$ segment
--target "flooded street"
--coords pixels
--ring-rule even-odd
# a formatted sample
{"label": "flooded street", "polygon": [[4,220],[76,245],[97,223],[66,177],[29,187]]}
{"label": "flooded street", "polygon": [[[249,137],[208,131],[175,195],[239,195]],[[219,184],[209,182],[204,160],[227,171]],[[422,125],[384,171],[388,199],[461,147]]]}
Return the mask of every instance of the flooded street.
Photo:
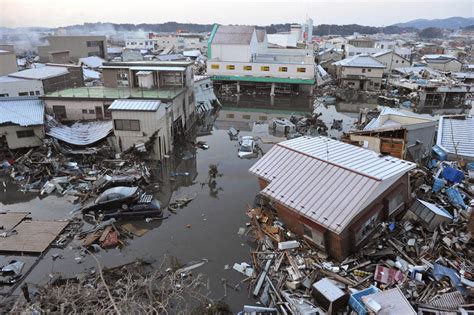
{"label": "flooded street", "polygon": [[[248,242],[248,237],[238,235],[239,228],[245,227],[249,219],[245,214],[246,209],[250,206],[259,190],[257,179],[247,171],[258,159],[238,159],[238,141],[231,141],[227,133],[228,128],[233,126],[240,130],[240,136],[255,135],[251,133],[253,122],[265,118],[268,122],[273,118],[288,118],[292,115],[305,116],[313,111],[306,98],[291,102],[300,106],[286,108],[280,100],[276,106],[269,104],[267,99],[257,101],[259,108],[251,107],[249,103],[225,103],[211,135],[199,137],[195,141],[204,141],[210,146],[208,150],[194,149],[177,152],[162,165],[156,163],[152,173],[160,174],[151,193],[165,206],[175,199],[195,197],[189,204],[173,213],[167,210],[164,214],[169,218],[159,221],[145,222],[145,220],[133,221],[134,227],[148,230],[144,235],[130,239],[119,249],[101,250],[95,254],[103,266],[110,267],[121,265],[140,259],[154,261],[158,265],[166,255],[176,257],[181,264],[204,259],[209,261],[192,273],[202,273],[209,277],[209,288],[213,299],[224,298],[223,278],[233,286],[242,281],[242,275],[231,269],[234,263],[249,261],[252,243]],[[67,278],[96,269],[96,261],[89,255],[82,255],[79,244],[72,240],[65,249],[50,248],[38,260],[37,256],[0,256],[0,266],[16,258],[26,263],[24,274],[31,270],[25,281],[29,284],[42,284],[59,275]],[[77,208],[68,196],[58,197],[53,194],[39,197],[36,193],[22,193],[19,186],[11,182],[8,177],[2,177],[5,185],[0,196],[0,211],[30,212],[33,220],[62,220],[72,218],[72,210]],[[330,128],[334,120],[343,120],[342,127],[346,132],[357,118],[357,113],[339,113],[335,106],[319,106],[316,111],[327,125],[329,136],[339,137],[343,131]],[[247,284],[242,282],[240,291],[227,289],[227,297],[223,300],[229,304],[233,312],[239,311],[244,304],[256,303],[248,298]],[[217,165],[219,173],[215,184],[210,184],[208,171],[211,164]],[[265,153],[273,144],[258,143]],[[13,288],[4,286],[0,293],[6,295]],[[273,143],[285,138],[272,138]],[[18,287],[13,294],[21,294]],[[86,223],[83,229],[91,227]]]}
{"label": "flooded street", "polygon": [[[229,283],[238,284],[242,279],[241,275],[233,270],[224,270],[224,266],[248,260],[250,248],[245,237],[240,238],[237,233],[240,227],[244,227],[248,219],[245,215],[245,211],[259,191],[256,179],[247,170],[256,160],[246,160],[237,158],[237,142],[229,140],[226,130],[215,130],[212,135],[198,138],[198,140],[206,141],[210,148],[206,150],[198,150],[195,164],[187,159],[183,161],[185,165],[194,165],[195,169],[186,169],[181,165],[177,166],[180,172],[189,172],[189,177],[195,175],[194,179],[185,178],[183,183],[190,182],[188,187],[176,187],[171,199],[196,195],[195,199],[187,206],[173,214],[166,220],[146,223],[141,219],[139,226],[150,230],[144,235],[130,240],[122,249],[102,250],[96,254],[103,266],[114,266],[127,263],[136,259],[161,260],[164,255],[176,256],[181,264],[205,258],[210,261],[193,272],[208,274],[213,298],[221,298],[224,293],[221,279],[226,278]],[[35,194],[24,194],[18,191],[18,186],[10,183],[2,193],[0,211],[30,211],[32,219],[53,219],[58,220],[70,218],[70,211],[75,207],[65,198],[50,196],[41,199]],[[97,265],[92,258],[87,255],[79,264],[74,260],[79,251],[72,241],[66,249],[49,249],[25,281],[32,284],[47,282],[53,273],[59,273],[66,277],[71,277]],[[229,303],[233,311],[237,311],[243,304],[249,303],[244,283],[240,292],[228,289],[225,301]],[[217,185],[211,189],[208,185],[208,164],[217,164],[221,176],[216,179]],[[30,262],[25,269],[34,261],[34,257],[19,257],[24,261]],[[52,260],[53,254],[60,254],[64,259]],[[11,260],[13,257],[2,257],[1,262]],[[177,186],[175,182],[168,187]],[[165,192],[167,185],[163,183]],[[266,152],[269,147],[263,147]]]}

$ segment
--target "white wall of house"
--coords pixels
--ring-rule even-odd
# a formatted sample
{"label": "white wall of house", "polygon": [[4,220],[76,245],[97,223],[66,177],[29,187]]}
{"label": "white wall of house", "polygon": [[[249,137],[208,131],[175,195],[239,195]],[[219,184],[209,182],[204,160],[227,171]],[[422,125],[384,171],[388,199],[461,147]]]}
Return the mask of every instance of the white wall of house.
{"label": "white wall of house", "polygon": [[368,78],[382,78],[384,72],[384,68],[369,68],[349,67],[341,67],[341,73],[342,77],[344,77],[350,75],[362,75],[367,77]]}
{"label": "white wall of house", "polygon": [[[209,61],[207,64],[207,74],[211,75],[236,76],[246,76],[267,77],[286,78],[309,79],[315,79],[315,68],[313,64],[308,64],[266,63],[235,62],[225,62]],[[263,71],[261,67],[268,67],[269,71]],[[306,72],[299,72],[298,69],[301,69],[304,68]],[[251,70],[244,70],[244,67],[251,67]],[[287,68],[286,72],[281,71],[283,67]],[[220,67],[217,69],[213,69],[213,65]],[[228,66],[234,66],[234,69],[228,68]]]}
{"label": "white wall of house", "polygon": [[217,44],[213,43],[211,44],[212,56],[212,60],[229,61],[249,62],[251,60],[252,56],[257,54],[259,49],[258,46],[258,41],[254,30],[251,40],[249,44]]}
{"label": "white wall of house", "polygon": [[64,106],[66,110],[66,118],[62,121],[94,120],[99,118],[97,114],[96,107],[102,108],[102,114],[105,115],[104,105],[110,105],[114,100],[91,100],[85,99],[73,98],[71,99],[62,99],[58,100],[54,99],[44,99],[45,106],[45,110],[48,115],[54,115],[54,106]]}
{"label": "white wall of house", "polygon": [[391,52],[375,58],[378,60],[383,63],[386,67],[384,70],[384,73],[391,73],[392,69],[402,68],[405,67],[409,67],[411,63],[407,60],[396,54],[396,53]]}
{"label": "white wall of house", "polygon": [[[159,159],[172,150],[173,144],[172,146],[170,127],[166,120],[166,113],[165,104],[161,104],[157,111],[153,112],[147,111],[112,111],[112,117],[114,121],[114,134],[121,149],[122,152],[132,147],[136,144],[146,142],[157,130],[158,132],[153,148],[155,156]],[[140,131],[127,131],[115,129],[115,120],[120,119],[130,120],[128,119],[138,120],[140,124]]]}
{"label": "white wall of house", "polygon": [[250,62],[252,53],[249,45],[245,45],[231,44],[233,45],[225,44],[227,45],[221,44],[212,44],[212,60],[233,61],[246,62]]}
{"label": "white wall of house", "polygon": [[[4,136],[6,138],[8,146],[11,149],[34,147],[41,146],[42,144],[42,140],[44,137],[44,129],[43,125],[29,126],[25,127],[17,125],[13,125],[9,126],[4,126],[0,127],[0,137]],[[17,131],[28,131],[30,130],[34,132],[34,136],[28,137],[19,137]]]}
{"label": "white wall of house", "polygon": [[427,66],[433,69],[434,69],[447,72],[460,72],[462,67],[462,63],[456,60],[452,60],[450,61],[445,63],[435,62],[427,62]]}
{"label": "white wall of house", "polygon": [[0,96],[6,97],[29,96],[33,96],[44,95],[44,93],[42,81],[38,80],[22,80],[2,81],[0,77]]}

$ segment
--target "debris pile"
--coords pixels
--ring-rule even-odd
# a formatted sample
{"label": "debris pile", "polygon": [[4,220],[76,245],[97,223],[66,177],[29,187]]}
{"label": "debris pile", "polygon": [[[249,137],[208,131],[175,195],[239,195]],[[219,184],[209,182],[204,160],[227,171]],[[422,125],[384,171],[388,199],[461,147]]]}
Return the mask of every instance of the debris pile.
{"label": "debris pile", "polygon": [[36,192],[42,195],[56,192],[60,195],[69,195],[77,197],[77,201],[83,202],[107,188],[116,186],[120,184],[141,184],[146,185],[151,175],[147,165],[142,158],[137,158],[139,152],[132,151],[117,157],[108,145],[87,148],[75,149],[62,145],[54,139],[45,139],[42,147],[30,150],[23,154],[16,152],[17,156],[13,156],[1,164],[4,171],[15,181],[21,185],[21,190],[25,192]]}
{"label": "debris pile", "polygon": [[15,313],[104,313],[129,314],[138,313],[153,314],[159,313],[188,314],[192,313],[201,314],[230,314],[228,306],[221,302],[214,302],[207,297],[206,280],[202,274],[193,275],[190,270],[182,270],[185,268],[165,267],[164,262],[158,267],[148,262],[137,261],[132,263],[108,269],[102,269],[99,264],[97,269],[90,270],[73,278],[66,279],[62,278],[55,279],[45,286],[39,287],[35,294],[31,294],[28,289],[23,290],[24,298],[17,300],[10,312]]}
{"label": "debris pile", "polygon": [[289,231],[279,219],[271,204],[264,201],[247,212],[250,221],[248,230],[242,233],[252,238],[258,246],[251,254],[251,263],[235,264],[233,269],[245,275],[249,291],[264,306],[260,311],[303,314],[317,314],[354,311],[359,314],[376,313],[385,307],[389,300],[396,301],[397,307],[386,314],[416,314],[415,309],[421,314],[439,311],[443,312],[474,311],[474,250],[473,241],[474,177],[462,168],[464,163],[432,161],[428,164],[431,168],[415,169],[412,174],[413,200],[403,218],[380,224],[358,252],[341,262],[332,261],[311,239],[299,237]]}

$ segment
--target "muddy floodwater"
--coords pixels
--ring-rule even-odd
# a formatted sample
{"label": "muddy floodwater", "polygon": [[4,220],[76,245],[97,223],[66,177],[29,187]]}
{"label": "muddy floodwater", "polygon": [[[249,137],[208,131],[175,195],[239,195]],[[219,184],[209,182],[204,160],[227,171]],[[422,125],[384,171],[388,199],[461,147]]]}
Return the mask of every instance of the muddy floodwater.
{"label": "muddy floodwater", "polygon": [[[198,137],[196,141],[205,141],[209,146],[209,150],[180,150],[163,165],[156,163],[154,171],[159,175],[152,192],[159,199],[163,206],[176,199],[183,197],[195,197],[193,201],[175,213],[166,210],[167,220],[148,222],[144,220],[135,221],[136,227],[145,228],[149,231],[144,236],[131,238],[121,249],[101,250],[95,254],[103,266],[110,267],[127,263],[139,259],[161,261],[165,255],[175,256],[181,264],[206,258],[209,262],[192,272],[205,274],[210,279],[209,286],[214,299],[223,298],[224,292],[222,279],[226,279],[229,284],[234,285],[241,282],[244,278],[241,274],[231,269],[234,263],[250,262],[252,246],[247,237],[238,235],[239,228],[246,227],[248,219],[244,212],[253,203],[255,196],[259,191],[257,179],[247,171],[257,159],[239,159],[237,155],[238,142],[230,140],[227,132],[228,126],[239,125],[249,128],[241,128],[241,136],[250,135],[252,121],[226,120],[226,113],[239,108],[245,112],[251,108],[246,101],[242,104],[235,103],[226,103],[211,135]],[[30,284],[41,284],[60,274],[65,277],[72,277],[97,267],[91,256],[79,257],[80,249],[72,242],[64,249],[52,248],[45,252],[42,257],[34,256],[0,256],[0,266],[13,259],[20,259],[26,263],[24,273],[31,269],[25,281]],[[7,176],[2,176],[0,181],[6,183],[0,187],[0,211],[24,211],[31,212],[31,218],[41,220],[61,220],[71,218],[73,209],[77,208],[69,197],[59,197],[55,195],[41,196],[31,193],[22,193],[17,185],[11,182]],[[240,292],[227,288],[227,297],[223,299],[229,304],[233,312],[239,311],[244,304],[253,304],[257,301],[249,299],[246,283],[242,283]],[[324,122],[330,127],[333,119],[344,119],[343,128],[348,130],[358,116],[353,113],[339,113],[334,106],[320,108]],[[306,100],[294,103],[301,105],[289,108],[279,104],[275,106],[260,100],[260,111],[267,112],[273,108],[288,116],[296,112],[300,114],[311,113],[313,109]],[[220,175],[214,184],[209,184],[208,170],[210,164],[217,164]],[[0,287],[0,294],[9,294],[11,287]],[[261,144],[265,153],[272,147],[271,143]],[[334,131],[334,137],[342,133]],[[61,258],[53,260],[59,254]],[[13,294],[19,294],[18,288]]]}

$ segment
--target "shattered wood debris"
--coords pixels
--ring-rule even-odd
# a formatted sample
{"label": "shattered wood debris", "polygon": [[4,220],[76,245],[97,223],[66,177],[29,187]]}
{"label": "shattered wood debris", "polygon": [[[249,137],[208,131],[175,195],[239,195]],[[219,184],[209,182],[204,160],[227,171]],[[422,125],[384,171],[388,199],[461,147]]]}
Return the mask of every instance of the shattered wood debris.
{"label": "shattered wood debris", "polygon": [[73,278],[66,279],[62,278],[53,279],[49,284],[39,287],[36,294],[31,296],[26,289],[24,298],[19,298],[11,309],[10,313],[74,313],[89,314],[98,313],[133,314],[137,313],[150,314],[230,314],[229,308],[224,302],[210,300],[205,277],[201,274],[192,275],[190,271],[202,266],[204,262],[187,264],[190,266],[178,269],[172,267],[167,268],[164,260],[160,265],[139,261],[108,269],[104,269],[98,264],[96,269],[90,270]]}
{"label": "shattered wood debris", "polygon": [[[307,239],[298,237],[285,228],[269,203],[248,210],[249,230],[240,235],[248,235],[258,245],[251,253],[252,261],[235,264],[233,268],[248,279],[248,290],[269,310],[277,309],[279,313],[317,314],[354,311],[360,314],[376,313],[391,314],[415,314],[415,308],[425,314],[436,311],[474,312],[474,274],[472,229],[474,186],[474,180],[470,179],[464,163],[452,162],[442,162],[436,160],[428,162],[431,168],[423,168],[412,171],[413,204],[401,219],[394,222],[384,222],[378,227],[368,243],[356,254],[339,263],[330,260],[323,250],[318,249]],[[391,311],[390,305],[398,306]]]}
{"label": "shattered wood debris", "polygon": [[75,203],[83,203],[90,198],[94,197],[107,188],[123,185],[128,186],[135,185],[148,186],[151,175],[148,166],[141,153],[132,150],[117,157],[108,145],[77,150],[60,144],[54,139],[45,139],[42,147],[30,150],[23,154],[12,152],[13,157],[2,163],[0,167],[16,182],[21,185],[21,190],[25,192],[36,192],[42,195],[54,193],[65,196],[66,195],[73,196]]}

